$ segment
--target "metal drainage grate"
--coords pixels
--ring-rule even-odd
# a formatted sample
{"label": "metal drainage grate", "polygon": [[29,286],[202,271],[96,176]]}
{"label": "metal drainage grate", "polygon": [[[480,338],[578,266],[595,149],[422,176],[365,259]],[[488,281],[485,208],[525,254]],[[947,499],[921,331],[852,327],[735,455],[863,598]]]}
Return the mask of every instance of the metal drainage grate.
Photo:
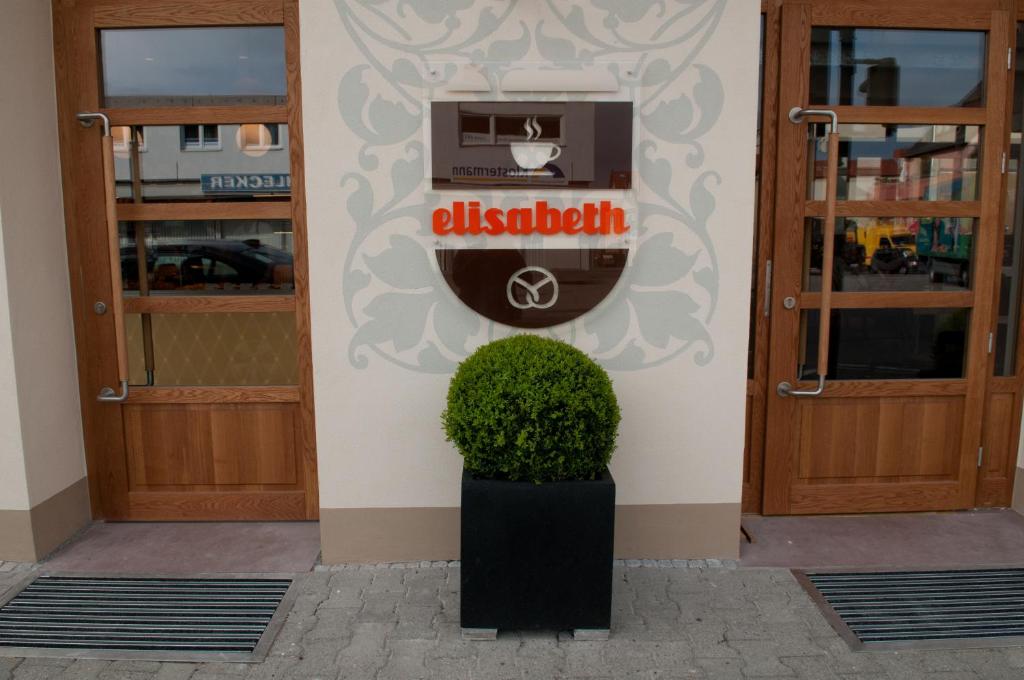
{"label": "metal drainage grate", "polygon": [[46,575],[35,578],[0,609],[0,654],[11,656],[71,656],[83,658],[135,658],[256,660],[264,655],[256,648],[268,646],[286,608],[281,606],[292,583],[290,579],[252,578],[92,577]]}
{"label": "metal drainage grate", "polygon": [[797,578],[822,608],[833,627],[855,648],[978,646],[982,644],[1019,644],[1024,641],[1024,569],[985,569],[981,570],[848,573],[812,573],[793,571]]}

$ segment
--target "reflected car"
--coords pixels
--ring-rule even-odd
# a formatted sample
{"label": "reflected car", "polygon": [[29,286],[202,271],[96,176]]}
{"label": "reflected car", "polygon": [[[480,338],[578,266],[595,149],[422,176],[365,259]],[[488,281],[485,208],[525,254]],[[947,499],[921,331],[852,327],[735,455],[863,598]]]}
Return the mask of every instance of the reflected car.
{"label": "reflected car", "polygon": [[[154,291],[193,290],[228,290],[290,287],[293,283],[293,261],[291,253],[263,243],[258,239],[231,240],[211,239],[207,240],[185,240],[148,246],[146,252],[150,289]],[[137,290],[139,281],[137,251],[133,246],[121,248],[121,266],[126,290]]]}
{"label": "reflected car", "polygon": [[870,268],[872,272],[890,274],[905,274],[916,273],[920,267],[920,262],[916,254],[912,249],[888,246],[881,246],[876,248],[871,257]]}

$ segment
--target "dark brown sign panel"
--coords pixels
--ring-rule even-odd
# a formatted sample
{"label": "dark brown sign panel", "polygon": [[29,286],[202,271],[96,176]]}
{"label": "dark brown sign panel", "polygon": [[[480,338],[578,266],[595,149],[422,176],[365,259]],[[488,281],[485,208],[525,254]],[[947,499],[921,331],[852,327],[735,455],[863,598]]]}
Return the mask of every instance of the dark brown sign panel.
{"label": "dark brown sign panel", "polygon": [[432,189],[535,188],[629,189],[632,177],[632,138],[633,106],[631,102],[431,102]]}
{"label": "dark brown sign panel", "polygon": [[436,257],[445,280],[461,301],[478,313],[496,322],[519,328],[540,328],[554,326],[571,321],[596,307],[612,290],[622,274],[627,259],[628,249],[437,249]]}

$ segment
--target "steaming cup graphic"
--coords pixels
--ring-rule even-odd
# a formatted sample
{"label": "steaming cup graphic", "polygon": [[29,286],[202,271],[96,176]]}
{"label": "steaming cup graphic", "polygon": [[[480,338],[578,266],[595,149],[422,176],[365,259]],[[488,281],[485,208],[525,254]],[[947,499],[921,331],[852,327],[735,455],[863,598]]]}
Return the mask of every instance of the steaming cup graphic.
{"label": "steaming cup graphic", "polygon": [[510,143],[510,147],[513,157],[517,164],[524,170],[533,170],[541,168],[549,162],[559,158],[562,148],[555,144],[535,141],[541,137],[543,131],[536,117],[529,117],[524,125],[527,135],[527,142]]}
{"label": "steaming cup graphic", "polygon": [[528,142],[511,143],[510,146],[514,160],[522,169],[532,170],[542,168],[545,164],[558,158],[561,153],[561,148],[554,143]]}

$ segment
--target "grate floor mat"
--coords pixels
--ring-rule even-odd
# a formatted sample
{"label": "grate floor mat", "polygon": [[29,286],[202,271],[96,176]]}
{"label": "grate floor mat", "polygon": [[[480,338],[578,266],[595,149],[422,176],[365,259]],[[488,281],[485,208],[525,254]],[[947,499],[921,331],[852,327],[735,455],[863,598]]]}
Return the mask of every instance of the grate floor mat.
{"label": "grate floor mat", "polygon": [[8,656],[72,656],[80,658],[143,658],[256,661],[264,655],[292,599],[287,597],[293,580],[286,578],[227,577],[223,578],[126,577],[98,577],[43,575],[36,577],[0,607],[0,654]]}
{"label": "grate floor mat", "polygon": [[1024,569],[1007,568],[946,571],[855,572],[809,572],[794,570],[794,574],[825,614],[835,629],[855,648],[920,647],[952,647],[1024,644]]}

